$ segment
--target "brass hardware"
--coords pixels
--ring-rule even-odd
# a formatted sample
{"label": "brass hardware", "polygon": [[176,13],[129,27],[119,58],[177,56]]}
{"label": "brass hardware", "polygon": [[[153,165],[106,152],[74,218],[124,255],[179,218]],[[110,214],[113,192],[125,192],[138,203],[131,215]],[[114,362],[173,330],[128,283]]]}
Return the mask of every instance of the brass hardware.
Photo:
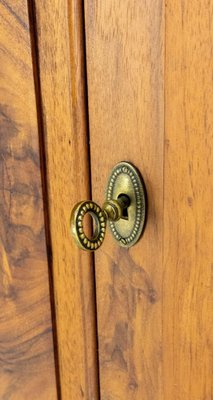
{"label": "brass hardware", "polygon": [[[142,179],[139,173],[133,165],[127,162],[119,162],[113,169],[108,182],[105,201],[102,208],[97,204],[92,201],[83,201],[75,205],[71,214],[71,232],[78,246],[83,249],[89,251],[93,251],[99,248],[103,242],[105,236],[107,221],[109,221],[109,226],[114,237],[120,246],[126,247],[130,247],[138,241],[144,229],[146,213],[146,202],[145,187]],[[93,217],[95,224],[95,230],[91,239],[84,233],[83,220],[86,213],[88,213]]]}
{"label": "brass hardware", "polygon": [[[76,241],[77,245],[84,250],[91,251],[95,250],[100,247],[103,241],[105,236],[106,226],[106,216],[104,212],[97,204],[92,201],[83,201],[76,204],[72,211],[71,216],[71,231],[73,236]],[[84,231],[83,224],[83,219],[86,213],[89,213],[94,219],[96,226],[95,231],[91,239],[88,238]]]}

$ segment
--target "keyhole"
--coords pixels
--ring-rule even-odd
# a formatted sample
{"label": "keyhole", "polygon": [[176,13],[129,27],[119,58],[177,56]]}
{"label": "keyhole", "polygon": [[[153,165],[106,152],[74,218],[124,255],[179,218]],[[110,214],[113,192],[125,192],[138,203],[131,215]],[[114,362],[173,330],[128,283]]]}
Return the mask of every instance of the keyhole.
{"label": "keyhole", "polygon": [[122,204],[122,217],[120,218],[127,220],[128,220],[128,208],[130,204],[130,200],[129,196],[128,196],[125,194],[121,193],[118,197],[119,201],[120,200]]}
{"label": "keyhole", "polygon": [[129,220],[128,219],[128,208],[127,207],[123,209],[122,218],[123,219]]}

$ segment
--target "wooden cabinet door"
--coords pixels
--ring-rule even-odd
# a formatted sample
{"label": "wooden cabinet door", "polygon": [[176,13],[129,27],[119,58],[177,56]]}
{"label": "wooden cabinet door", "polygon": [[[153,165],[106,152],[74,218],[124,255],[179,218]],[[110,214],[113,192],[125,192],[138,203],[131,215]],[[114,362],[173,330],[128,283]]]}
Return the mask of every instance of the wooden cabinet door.
{"label": "wooden cabinet door", "polygon": [[[0,330],[0,399],[56,400],[212,400],[211,354],[212,346],[212,283],[211,279],[213,236],[211,201],[213,190],[212,171],[213,129],[212,58],[212,25],[213,3],[207,0],[140,0],[20,0],[16,2],[1,1],[1,90],[0,187],[0,297],[1,301]],[[140,242],[128,249],[119,247],[108,231],[102,247],[93,254],[78,249],[71,237],[69,223],[71,208],[80,200],[92,199],[102,205],[108,177],[114,164],[124,160],[132,162],[143,174],[148,196],[148,215],[146,228]]]}
{"label": "wooden cabinet door", "polygon": [[142,238],[136,245],[128,250],[118,247],[109,233],[100,250],[95,253],[95,261],[100,383],[101,399],[106,400],[172,400],[212,400],[212,385],[210,349],[212,338],[211,278],[213,242],[212,196],[213,192],[212,165],[213,142],[212,137],[213,120],[212,65],[212,21],[213,3],[208,1],[190,0],[145,1],[129,0],[85,0],[85,24],[91,166],[93,199],[101,204],[108,175],[112,167],[119,161],[126,160],[135,164],[143,175],[147,188],[149,209],[146,229]]}
{"label": "wooden cabinet door", "polygon": [[22,400],[28,399],[57,400],[55,365],[53,347],[53,336],[49,282],[48,259],[46,248],[44,220],[45,204],[43,206],[41,164],[39,146],[39,133],[32,54],[33,48],[31,41],[30,24],[28,5],[26,0],[18,1],[4,1],[0,2],[0,123],[0,302],[0,399]]}

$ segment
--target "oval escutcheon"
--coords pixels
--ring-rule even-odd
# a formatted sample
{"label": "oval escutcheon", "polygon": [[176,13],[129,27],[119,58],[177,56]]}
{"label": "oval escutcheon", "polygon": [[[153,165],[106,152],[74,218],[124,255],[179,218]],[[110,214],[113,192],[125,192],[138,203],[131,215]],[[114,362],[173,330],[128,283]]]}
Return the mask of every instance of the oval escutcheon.
{"label": "oval escutcheon", "polygon": [[110,228],[114,237],[119,243],[120,246],[127,247],[133,246],[139,239],[143,232],[146,220],[147,205],[145,185],[141,176],[137,169],[130,163],[125,161],[117,164],[113,169],[108,182],[106,194],[106,200],[118,199],[122,195],[128,196],[130,200],[130,204],[122,216],[118,221],[109,221]]}

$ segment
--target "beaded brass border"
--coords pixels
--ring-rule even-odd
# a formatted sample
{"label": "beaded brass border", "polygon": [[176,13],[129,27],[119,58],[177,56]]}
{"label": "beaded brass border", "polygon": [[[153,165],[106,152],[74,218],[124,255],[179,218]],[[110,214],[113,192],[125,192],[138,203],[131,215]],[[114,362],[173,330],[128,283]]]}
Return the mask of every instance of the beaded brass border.
{"label": "beaded brass border", "polygon": [[[84,201],[77,204],[73,210],[71,218],[74,223],[71,223],[72,231],[73,236],[77,243],[79,247],[85,250],[89,251],[93,251],[99,248],[102,244],[105,236],[106,226],[106,218],[103,212],[99,206],[94,202],[88,201]],[[83,217],[89,212],[94,219],[96,224],[96,231],[93,238],[89,239],[86,235],[83,228]]]}

